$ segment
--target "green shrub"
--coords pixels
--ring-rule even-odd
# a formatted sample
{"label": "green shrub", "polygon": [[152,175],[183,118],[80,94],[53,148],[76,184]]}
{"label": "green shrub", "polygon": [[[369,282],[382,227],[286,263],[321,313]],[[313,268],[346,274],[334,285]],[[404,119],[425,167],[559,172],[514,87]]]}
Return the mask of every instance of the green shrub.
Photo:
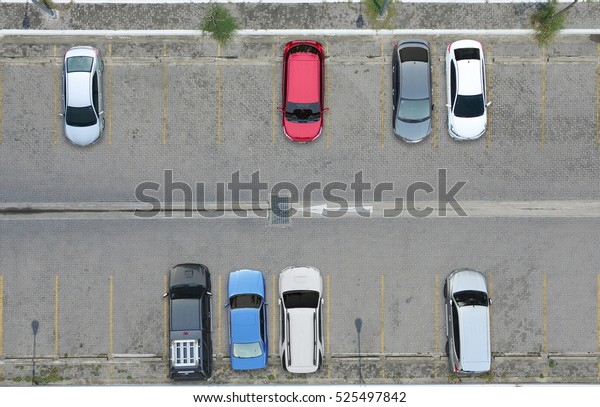
{"label": "green shrub", "polygon": [[239,27],[237,22],[226,7],[221,4],[214,4],[204,18],[200,28],[204,32],[210,33],[211,37],[223,46],[227,45],[231,40],[236,31]]}
{"label": "green shrub", "polygon": [[535,32],[534,37],[540,46],[546,46],[553,41],[559,31],[563,29],[565,25],[565,20],[568,13],[557,13],[557,0],[550,0],[546,3],[540,3],[536,11],[531,15],[530,20],[531,25]]}

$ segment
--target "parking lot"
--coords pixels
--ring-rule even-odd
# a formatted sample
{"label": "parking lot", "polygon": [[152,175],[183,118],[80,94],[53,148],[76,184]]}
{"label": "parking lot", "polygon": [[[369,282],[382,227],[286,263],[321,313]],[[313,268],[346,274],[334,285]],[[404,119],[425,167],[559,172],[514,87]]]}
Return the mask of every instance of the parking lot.
{"label": "parking lot", "polygon": [[[172,170],[174,180],[190,184],[205,183],[206,202],[230,201],[230,193],[219,199],[216,184],[229,182],[237,170],[246,182],[256,170],[269,186],[285,180],[301,188],[311,182],[352,182],[359,171],[372,184],[388,182],[401,191],[416,180],[438,185],[439,168],[448,170],[448,184],[467,182],[456,198],[460,201],[588,201],[600,199],[599,178],[600,46],[584,38],[562,39],[543,53],[528,38],[481,38],[486,51],[490,106],[488,132],[476,142],[455,142],[446,135],[444,52],[452,38],[430,38],[434,61],[435,133],[423,142],[412,146],[397,140],[392,132],[391,53],[395,38],[375,38],[322,38],[326,51],[326,116],[324,133],[314,143],[301,145],[288,141],[282,133],[280,113],[281,55],[286,39],[247,39],[222,50],[206,39],[139,42],[121,39],[91,38],[77,42],[96,45],[104,54],[105,134],[98,144],[88,148],[74,147],[64,137],[60,103],[62,54],[73,44],[72,39],[0,44],[0,180],[0,202],[6,204],[135,202],[135,188],[144,181],[159,182],[164,190],[165,170]],[[37,217],[3,216],[0,222],[0,292],[5,300],[0,311],[0,354],[12,357],[31,356],[31,320],[40,321],[36,352],[41,356],[166,355],[166,308],[161,296],[165,289],[167,269],[180,262],[202,262],[211,270],[213,281],[213,344],[216,357],[227,356],[226,285],[229,272],[245,267],[265,271],[268,294],[270,355],[277,355],[278,320],[276,298],[277,274],[288,265],[312,265],[322,270],[325,286],[325,351],[327,356],[357,356],[359,349],[354,319],[362,319],[361,355],[440,355],[444,353],[445,327],[442,289],[445,276],[455,268],[472,267],[486,274],[492,299],[492,351],[494,355],[543,354],[593,354],[600,351],[600,286],[598,242],[599,217],[581,218],[574,214],[562,217],[495,216],[483,218],[362,218],[351,214],[340,219],[294,218],[288,225],[273,225],[269,219],[225,217],[217,219],[160,217],[144,220],[117,214],[98,219],[59,214]],[[313,196],[317,204],[323,201],[318,189]],[[264,189],[261,200],[271,198]]]}

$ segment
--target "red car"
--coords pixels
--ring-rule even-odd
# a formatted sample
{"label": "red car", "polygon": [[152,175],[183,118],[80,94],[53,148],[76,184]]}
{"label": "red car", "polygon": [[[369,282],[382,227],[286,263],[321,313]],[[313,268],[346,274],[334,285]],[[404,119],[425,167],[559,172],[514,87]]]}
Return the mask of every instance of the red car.
{"label": "red car", "polygon": [[317,138],[321,133],[323,126],[323,115],[328,109],[324,108],[324,61],[325,57],[322,45],[318,42],[307,40],[297,40],[287,43],[284,50],[283,63],[282,96],[283,106],[277,109],[283,113],[282,121],[284,132],[291,140],[299,142],[310,142]]}

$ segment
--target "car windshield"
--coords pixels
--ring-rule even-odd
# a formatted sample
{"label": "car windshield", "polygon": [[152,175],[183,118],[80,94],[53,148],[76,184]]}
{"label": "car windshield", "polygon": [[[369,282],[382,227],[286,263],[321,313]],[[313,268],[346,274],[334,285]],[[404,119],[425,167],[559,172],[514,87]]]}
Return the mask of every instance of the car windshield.
{"label": "car windshield", "polygon": [[483,94],[477,95],[468,95],[470,96],[458,95],[457,97],[455,106],[454,113],[456,117],[465,117],[463,118],[477,117],[483,115],[484,111]]}
{"label": "car windshield", "polygon": [[67,73],[76,72],[91,72],[93,64],[93,58],[86,56],[77,56],[73,57],[67,58]]}
{"label": "car windshield", "polygon": [[287,292],[283,294],[283,299],[285,307],[289,309],[296,308],[317,308],[319,299],[319,293],[315,291],[294,291],[292,292]]}
{"label": "car windshield", "polygon": [[298,103],[288,102],[286,106],[286,110],[285,115],[287,120],[292,122],[301,123],[307,123],[319,121],[321,113],[320,110],[320,106],[318,102],[312,103]]}
{"label": "car windshield", "polygon": [[479,306],[488,306],[488,297],[485,292],[477,291],[470,291],[461,291],[454,294],[454,298],[459,307],[466,306],[474,305]]}
{"label": "car windshield", "polygon": [[403,121],[412,123],[421,122],[429,118],[430,113],[429,98],[419,99],[415,100],[409,99],[400,99],[399,106],[397,114],[397,118]]}
{"label": "car windshield", "polygon": [[230,309],[247,308],[252,308],[259,309],[262,303],[262,298],[258,295],[254,294],[244,294],[235,296],[230,299]]}
{"label": "car windshield", "polygon": [[232,353],[234,357],[241,358],[254,358],[262,355],[263,351],[261,346],[259,342],[254,342],[252,343],[233,343],[232,349]]}
{"label": "car windshield", "polygon": [[67,107],[65,116],[67,125],[71,126],[80,127],[85,127],[95,125],[97,122],[97,118],[92,106],[91,105],[86,107]]}
{"label": "car windshield", "polygon": [[198,285],[176,285],[170,288],[170,295],[171,299],[197,298],[195,299],[201,298],[206,291],[205,287]]}

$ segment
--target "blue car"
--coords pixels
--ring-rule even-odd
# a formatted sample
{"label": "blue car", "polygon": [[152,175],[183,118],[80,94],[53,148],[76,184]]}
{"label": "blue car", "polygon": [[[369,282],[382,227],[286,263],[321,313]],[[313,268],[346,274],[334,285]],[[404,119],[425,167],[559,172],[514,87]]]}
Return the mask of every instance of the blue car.
{"label": "blue car", "polygon": [[228,289],[229,341],[231,362],[233,370],[248,370],[266,368],[268,357],[267,322],[265,292],[265,282],[263,274],[259,271],[245,269],[232,272],[229,277]]}

